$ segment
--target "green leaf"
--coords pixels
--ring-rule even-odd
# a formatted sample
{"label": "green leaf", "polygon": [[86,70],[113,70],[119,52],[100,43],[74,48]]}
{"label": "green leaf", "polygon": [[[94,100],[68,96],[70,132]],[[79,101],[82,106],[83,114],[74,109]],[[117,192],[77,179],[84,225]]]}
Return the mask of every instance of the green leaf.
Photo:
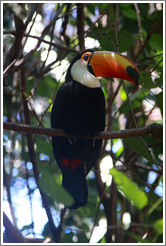
{"label": "green leaf", "polygon": [[[142,102],[149,93],[149,91],[144,89],[143,90],[139,90],[131,95],[130,99],[132,106],[133,109],[136,109],[141,107],[142,103]],[[130,106],[128,100],[126,100],[121,106],[119,109],[120,114],[125,113],[126,113],[130,110]]]}
{"label": "green leaf", "polygon": [[162,136],[161,138],[156,138],[149,135],[145,135],[142,137],[144,141],[145,141],[148,146],[150,145],[151,147],[151,151],[152,151],[156,161],[158,161],[160,164],[161,160],[159,157],[159,156],[163,154],[163,140]]}
{"label": "green leaf", "polygon": [[42,164],[43,165],[37,165],[39,166],[39,170],[41,173],[41,175],[39,177],[39,185],[42,190],[48,195],[52,197],[54,199],[59,203],[62,203],[67,206],[71,206],[73,203],[73,199],[71,195],[60,185],[57,183],[56,178],[55,166],[46,165]]}
{"label": "green leaf", "polygon": [[36,139],[35,143],[36,143],[37,148],[37,152],[39,153],[43,153],[47,155],[51,155],[50,154],[52,150],[52,147],[50,143],[49,141],[48,143],[48,138],[47,138],[44,136],[38,136]]}
{"label": "green leaf", "polygon": [[136,184],[124,174],[123,173],[119,171],[114,168],[113,167],[110,171],[110,174],[113,176],[114,180],[118,187],[125,195],[138,209],[142,209],[147,205],[148,201],[148,199],[146,193],[138,188]]}
{"label": "green leaf", "polygon": [[157,220],[154,224],[154,229],[158,235],[163,234],[163,219],[161,219]]}
{"label": "green leaf", "polygon": [[123,88],[120,92],[121,99],[124,101],[127,100],[127,95],[125,90]]}
{"label": "green leaf", "polygon": [[136,12],[133,8],[129,7],[127,8],[121,8],[122,14],[126,17],[130,19],[136,20],[137,18]]}
{"label": "green leaf", "polygon": [[159,50],[163,50],[163,36],[156,33],[153,33],[149,41],[149,45],[150,44],[152,49],[154,50],[155,49]]}
{"label": "green leaf", "polygon": [[163,117],[163,92],[160,92],[157,96],[156,94],[157,102],[157,103],[160,109],[160,110]]}
{"label": "green leaf", "polygon": [[153,82],[151,76],[151,74],[150,73],[145,71],[141,71],[140,74],[139,80],[139,84],[141,85],[146,89],[151,89],[157,87]]}
{"label": "green leaf", "polygon": [[161,76],[157,78],[154,80],[156,85],[161,88],[163,87],[163,76],[161,74]]}
{"label": "green leaf", "polygon": [[145,146],[142,141],[139,137],[129,137],[131,138],[127,138],[124,140],[127,145],[135,152],[142,156],[146,159],[151,163],[153,163],[153,159],[150,153],[146,147]]}
{"label": "green leaf", "polygon": [[122,52],[130,50],[132,46],[133,40],[131,33],[127,30],[122,30],[118,32],[118,36],[119,48],[120,52]]}
{"label": "green leaf", "polygon": [[[102,49],[106,50],[110,50],[115,51],[116,49],[116,41],[115,34],[114,30],[110,30],[108,33],[108,29],[107,27],[103,28],[99,27],[93,29],[93,33],[91,37],[95,39],[99,40],[100,44],[102,48]],[[120,30],[118,33],[118,40],[119,48],[120,52],[128,51],[132,47],[133,39],[131,33],[127,30]],[[99,29],[101,30],[99,35],[98,31]]]}
{"label": "green leaf", "polygon": [[52,94],[54,91],[57,84],[57,82],[55,78],[51,77],[51,75],[46,75],[48,76],[45,76],[43,80],[41,80],[36,89],[36,94],[41,96],[50,98],[52,95]]}

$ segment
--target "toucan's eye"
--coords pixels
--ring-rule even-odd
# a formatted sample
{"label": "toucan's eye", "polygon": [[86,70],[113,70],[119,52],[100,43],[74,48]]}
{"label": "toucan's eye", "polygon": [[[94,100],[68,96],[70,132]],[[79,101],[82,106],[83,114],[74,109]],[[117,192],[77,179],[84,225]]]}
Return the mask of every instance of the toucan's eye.
{"label": "toucan's eye", "polygon": [[87,55],[86,53],[83,57],[83,60],[88,61],[89,57],[88,53]]}
{"label": "toucan's eye", "polygon": [[90,59],[91,55],[91,52],[87,52],[83,54],[82,54],[81,58],[84,62],[85,60],[87,64],[88,63]]}

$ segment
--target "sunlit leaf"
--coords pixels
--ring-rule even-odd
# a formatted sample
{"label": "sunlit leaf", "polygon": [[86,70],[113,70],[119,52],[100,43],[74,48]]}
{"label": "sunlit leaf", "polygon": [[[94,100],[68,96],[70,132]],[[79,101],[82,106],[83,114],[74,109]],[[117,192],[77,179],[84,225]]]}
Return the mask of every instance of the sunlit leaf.
{"label": "sunlit leaf", "polygon": [[157,234],[159,234],[159,235],[163,233],[163,219],[161,219],[157,220],[154,224],[154,228]]}
{"label": "sunlit leaf", "polygon": [[120,91],[121,98],[124,102],[127,98],[127,95],[125,90],[124,89]]}
{"label": "sunlit leaf", "polygon": [[133,204],[139,209],[140,209],[144,208],[147,204],[148,203],[148,199],[146,193],[138,188],[136,184],[124,174],[123,173],[119,171],[114,168],[113,167],[110,171],[110,174],[113,176],[114,180],[118,187]]}

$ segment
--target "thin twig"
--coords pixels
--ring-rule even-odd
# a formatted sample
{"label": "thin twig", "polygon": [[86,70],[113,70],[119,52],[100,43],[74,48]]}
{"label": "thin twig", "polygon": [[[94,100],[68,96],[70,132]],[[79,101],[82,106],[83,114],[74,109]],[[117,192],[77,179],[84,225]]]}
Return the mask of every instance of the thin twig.
{"label": "thin twig", "polygon": [[163,60],[163,58],[160,59],[160,60],[150,72],[152,74],[158,67]]}
{"label": "thin twig", "polygon": [[44,43],[49,44],[49,45],[57,48],[60,49],[76,53],[76,54],[80,52],[79,51],[69,47],[62,45],[52,42],[46,40],[40,37],[34,36],[36,35],[24,34],[24,36],[36,39]]}
{"label": "thin twig", "polygon": [[163,56],[163,53],[161,53],[159,54],[147,57],[142,58],[138,60],[137,59],[137,64],[140,63],[142,64],[143,61],[156,58],[156,57]]}
{"label": "thin twig", "polygon": [[140,35],[141,34],[140,40],[142,47],[144,43],[142,28],[141,18],[140,15],[140,11],[137,3],[133,3],[134,5],[135,10],[136,10],[137,19],[139,31]]}
{"label": "thin twig", "polygon": [[[155,225],[151,224],[145,223],[138,223],[132,222],[134,223],[130,223],[129,226],[130,227],[147,227],[151,228]],[[68,230],[77,232],[78,233],[85,233],[90,231],[87,229],[82,230],[78,229],[74,228],[76,227],[72,227],[66,226],[65,228]],[[111,230],[121,228],[125,227],[124,226],[124,224],[120,223],[122,224],[111,225],[107,227],[105,227],[105,230],[109,229]],[[130,228],[129,229],[130,231]]]}
{"label": "thin twig", "polygon": [[118,34],[118,25],[119,21],[118,23],[119,11],[119,3],[116,3],[115,18],[114,26],[115,32],[115,40],[116,46],[116,50],[119,54],[119,49]]}
{"label": "thin twig", "polygon": [[101,202],[101,197],[97,207],[97,211],[95,217],[93,226],[90,233],[89,239],[89,243],[90,243],[92,235],[93,235],[93,230],[94,232],[95,227],[97,224],[97,219],[99,215]]}
{"label": "thin twig", "polygon": [[145,165],[137,162],[135,162],[134,165],[136,167],[147,170],[147,171],[151,171],[156,172],[161,174],[162,172],[161,168],[159,171],[159,169],[155,169],[150,166]]}
{"label": "thin twig", "polygon": [[[46,40],[40,37],[26,33],[24,33],[23,36],[36,39],[41,42],[48,44],[51,46],[64,50],[76,53],[76,54],[80,52],[79,51],[75,49],[62,45]],[[6,34],[10,34],[15,36],[16,35],[16,31],[14,30],[12,31],[5,31],[3,32],[4,36]]]}
{"label": "thin twig", "polygon": [[14,59],[5,69],[3,73],[3,78],[6,78],[8,75],[10,71],[13,67],[17,60],[18,59]]}

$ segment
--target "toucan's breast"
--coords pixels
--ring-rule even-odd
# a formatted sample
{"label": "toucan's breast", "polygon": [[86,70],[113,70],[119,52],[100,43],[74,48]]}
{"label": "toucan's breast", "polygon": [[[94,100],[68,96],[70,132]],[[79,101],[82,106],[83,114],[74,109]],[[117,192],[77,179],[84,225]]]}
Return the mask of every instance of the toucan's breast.
{"label": "toucan's breast", "polygon": [[82,134],[94,134],[102,130],[103,130],[104,125],[105,111],[105,101],[103,93],[101,89],[102,88],[89,88],[78,83],[73,83],[71,91],[71,96],[70,113],[70,117],[68,122],[68,126],[66,130],[68,132]]}
{"label": "toucan's breast", "polygon": [[100,87],[98,88],[90,88],[83,85],[75,81],[73,81],[68,83],[64,83],[59,90],[53,106],[52,113],[52,128],[60,128],[65,130],[68,134],[85,135],[93,135],[103,130],[105,125],[105,100],[104,95]]}

